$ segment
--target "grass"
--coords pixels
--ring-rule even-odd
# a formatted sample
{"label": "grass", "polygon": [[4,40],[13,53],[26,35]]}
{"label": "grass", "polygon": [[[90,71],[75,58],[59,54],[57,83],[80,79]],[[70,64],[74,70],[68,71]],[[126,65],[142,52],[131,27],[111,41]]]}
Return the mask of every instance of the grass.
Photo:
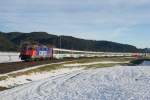
{"label": "grass", "polygon": [[[40,72],[48,72],[52,70],[60,69],[61,68],[65,68],[63,65],[63,64],[52,64],[54,65],[50,65],[34,69],[22,72],[15,73],[11,74],[9,74],[9,76],[14,77],[22,75],[29,75],[33,73]],[[90,58],[85,58],[78,60],[73,60],[72,62],[68,62],[64,63],[65,64],[69,64],[82,63],[80,64],[85,63],[95,62],[106,61],[114,61],[118,62],[116,61],[121,62],[123,62],[132,60],[134,58],[125,58],[115,57],[117,58],[113,57],[115,58],[94,58],[88,59]],[[95,68],[106,67],[110,67],[118,64],[111,63],[113,64],[110,63],[108,64],[97,64],[85,66],[83,66],[81,67],[93,68],[91,67]]]}
{"label": "grass", "polygon": [[68,59],[70,58],[55,60],[57,59],[47,60],[42,61],[28,62],[17,62],[5,63],[1,63],[0,66],[0,74],[3,74],[8,73],[14,71],[20,70],[22,69],[29,68],[39,65],[54,63],[68,61],[72,61],[78,63],[90,62],[103,61],[108,60],[115,61],[119,61],[117,60],[122,61],[133,59],[131,58],[115,57],[98,57],[100,58],[96,57],[98,58],[94,57],[96,58],[92,57],[94,58],[72,58]]}
{"label": "grass", "polygon": [[[2,76],[0,77],[0,81],[2,80],[6,80],[8,78],[12,78],[10,77],[14,78],[18,76],[25,75],[29,75],[34,73],[47,72],[58,69],[62,68],[66,68],[65,66],[62,65],[67,64],[73,64],[77,63],[81,64],[86,63],[96,62],[107,61],[111,61],[122,62],[131,61],[135,59],[133,58],[117,57],[108,57],[110,58],[104,57],[100,57],[102,58],[84,58],[72,60],[72,62],[68,62],[61,64],[54,64],[38,68],[29,70],[28,71],[13,73],[14,74],[9,74],[6,76]],[[85,65],[81,66],[78,67],[84,67],[85,69],[94,68],[98,68],[111,67],[117,65],[121,65],[125,64],[126,66],[126,63],[112,63],[104,64],[100,63],[102,64]],[[0,87],[0,91],[6,90],[8,88],[2,87]],[[66,67],[68,68],[72,68],[70,67]]]}
{"label": "grass", "polygon": [[118,65],[128,65],[128,63],[110,63],[108,64],[100,64],[88,65],[87,68],[99,68],[112,67]]}
{"label": "grass", "polygon": [[35,69],[30,70],[22,72],[15,73],[11,74],[9,74],[9,76],[14,77],[16,77],[22,75],[29,75],[33,73],[40,72],[38,73],[43,72],[47,72],[58,69],[63,67],[62,64],[53,64],[55,65],[51,65],[43,67],[42,67]]}
{"label": "grass", "polygon": [[9,88],[4,87],[0,87],[0,91],[2,91],[7,89]]}
{"label": "grass", "polygon": [[[122,62],[134,60],[134,58],[118,57],[98,57],[100,58],[96,57],[97,58],[89,58],[91,59],[87,58],[85,58],[78,60],[76,60],[72,62],[70,62],[71,65],[73,62],[76,63],[85,63],[89,62],[87,63],[94,62],[107,61],[111,61]],[[68,63],[68,64],[69,64],[69,63]]]}
{"label": "grass", "polygon": [[[29,74],[40,72],[38,73],[43,72],[47,72],[58,69],[62,68],[66,68],[63,66],[63,64],[52,64],[54,65],[50,65],[34,69],[22,72],[12,73],[14,74],[8,74],[8,76],[2,76],[1,75],[0,80],[4,80],[8,78],[9,77],[16,77],[22,75],[31,75]],[[79,59],[73,60],[71,61],[73,62],[69,62],[63,63],[65,64],[69,64],[82,63],[80,64],[85,63],[95,62],[106,61],[110,61],[123,62],[130,61],[134,59],[134,58],[118,57],[103,57],[99,58],[84,58],[77,60]],[[112,63],[112,64],[110,63],[108,64],[96,64],[92,65],[84,66],[81,67],[92,68],[98,68],[107,67],[111,67],[118,64],[114,63],[116,64]]]}
{"label": "grass", "polygon": [[2,76],[1,75],[0,80],[5,80],[9,77],[7,76]]}

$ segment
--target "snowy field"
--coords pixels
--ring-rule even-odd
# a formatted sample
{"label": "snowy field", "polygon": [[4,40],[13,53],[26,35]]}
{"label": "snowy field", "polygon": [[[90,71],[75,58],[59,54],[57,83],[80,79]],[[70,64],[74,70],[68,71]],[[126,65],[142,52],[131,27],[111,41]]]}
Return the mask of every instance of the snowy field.
{"label": "snowy field", "polygon": [[91,69],[83,70],[85,69],[79,70],[77,70],[69,72],[58,74],[39,81],[35,81],[12,89],[0,92],[0,100],[150,100],[150,66],[115,66],[117,67]]}
{"label": "snowy field", "polygon": [[11,62],[21,61],[21,59],[19,57],[19,53],[11,52],[0,52],[0,63]]}

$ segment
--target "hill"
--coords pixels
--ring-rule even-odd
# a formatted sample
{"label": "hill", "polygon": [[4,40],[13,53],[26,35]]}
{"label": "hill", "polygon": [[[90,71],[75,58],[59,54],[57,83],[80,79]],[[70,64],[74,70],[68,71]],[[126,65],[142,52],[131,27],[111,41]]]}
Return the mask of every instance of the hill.
{"label": "hill", "polygon": [[[45,32],[33,32],[29,33],[13,32],[8,33],[0,32],[0,51],[14,51],[19,50],[20,44],[24,42],[25,41],[29,41],[36,42],[47,45],[53,45],[53,46],[58,48],[60,47],[66,49],[86,50],[92,51],[96,51],[113,52],[138,52],[143,50],[139,49],[138,49],[134,46],[126,44],[122,44],[109,41],[103,41],[87,40],[73,37],[69,36],[60,36],[49,34]],[[61,46],[60,44],[61,41]]]}
{"label": "hill", "polygon": [[18,46],[13,44],[13,43],[3,36],[2,35],[1,33],[0,35],[0,51],[13,51],[17,50],[18,47],[16,47]]}

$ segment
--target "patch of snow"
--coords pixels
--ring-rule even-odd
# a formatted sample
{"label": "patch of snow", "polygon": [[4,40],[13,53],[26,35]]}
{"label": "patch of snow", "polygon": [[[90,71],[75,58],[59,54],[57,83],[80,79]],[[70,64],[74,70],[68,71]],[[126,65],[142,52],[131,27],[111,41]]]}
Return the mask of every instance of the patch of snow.
{"label": "patch of snow", "polygon": [[59,74],[55,76],[51,77],[38,81],[33,82],[8,90],[0,92],[0,94],[1,100],[150,100],[150,67],[144,66],[118,66],[114,67],[104,68],[91,69],[83,70],[79,70],[71,72],[68,72],[64,74]]}

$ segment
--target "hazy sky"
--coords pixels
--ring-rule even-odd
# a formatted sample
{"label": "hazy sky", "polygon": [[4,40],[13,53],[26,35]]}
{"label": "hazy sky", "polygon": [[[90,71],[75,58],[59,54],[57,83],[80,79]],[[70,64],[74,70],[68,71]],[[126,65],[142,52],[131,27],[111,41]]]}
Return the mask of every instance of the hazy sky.
{"label": "hazy sky", "polygon": [[63,35],[69,35],[87,39],[108,40],[122,43],[126,43],[134,45],[138,47],[150,47],[150,9],[150,0],[0,0],[0,31],[8,32],[13,31],[27,32],[36,31],[44,31],[48,32],[52,34]]}

